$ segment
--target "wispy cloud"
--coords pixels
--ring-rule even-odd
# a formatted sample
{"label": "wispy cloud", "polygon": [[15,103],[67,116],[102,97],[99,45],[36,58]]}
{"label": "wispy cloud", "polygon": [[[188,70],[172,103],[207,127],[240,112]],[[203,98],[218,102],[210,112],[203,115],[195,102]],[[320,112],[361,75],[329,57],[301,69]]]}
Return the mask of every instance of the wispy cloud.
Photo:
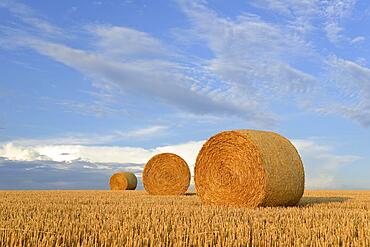
{"label": "wispy cloud", "polygon": [[[117,142],[124,140],[137,139],[145,139],[157,137],[163,134],[169,127],[161,125],[155,125],[147,127],[138,129],[121,131],[120,130],[112,131],[107,134],[81,134],[71,133],[56,137],[41,138],[33,139],[16,139],[11,142],[12,145],[29,146],[39,146],[62,145],[98,145],[109,144]],[[29,157],[28,153],[25,153],[25,157]],[[11,153],[12,151],[6,152]],[[33,155],[30,155],[31,158]]]}
{"label": "wispy cloud", "polygon": [[[200,115],[235,116],[251,122],[257,122],[265,126],[275,121],[274,117],[263,105],[263,100],[255,95],[247,94],[217,78],[215,82],[213,76],[208,74],[208,69],[201,65],[193,63],[175,51],[171,51],[167,45],[158,39],[147,33],[121,26],[103,25],[87,25],[88,35],[90,35],[90,43],[94,50],[77,49],[63,43],[62,41],[58,42],[36,36],[31,32],[15,29],[3,30],[6,35],[2,40],[8,41],[8,45],[33,49],[41,54],[64,64],[80,72],[92,80],[95,86],[120,88],[123,93],[129,94],[132,98],[145,96],[145,98],[161,104],[170,109],[174,109]],[[65,106],[86,109],[86,104],[70,102]],[[100,109],[99,106],[93,114],[101,114],[109,109]],[[29,10],[25,12],[30,16],[36,16]],[[13,8],[7,3],[8,10]],[[125,43],[124,48],[119,44]],[[16,12],[12,12],[16,17]]]}
{"label": "wispy cloud", "polygon": [[351,41],[350,40],[351,44],[358,44],[362,43],[367,39],[363,36],[358,36],[356,37],[354,37]]}
{"label": "wispy cloud", "polygon": [[250,3],[252,5],[261,8],[271,10],[287,18],[286,21],[292,29],[301,33],[306,34],[312,32],[324,32],[329,41],[335,44],[342,41],[349,41],[351,40],[343,35],[343,31],[342,23],[344,19],[350,17],[357,0],[342,0],[324,1],[310,0],[306,1],[284,0],[257,0]]}
{"label": "wispy cloud", "polygon": [[30,36],[26,37],[13,37],[12,43],[17,44],[22,47],[28,47],[34,49],[40,53],[75,69],[88,76],[94,80],[117,86],[130,95],[139,97],[144,96],[148,98],[176,108],[198,114],[223,115],[229,115],[238,116],[246,120],[263,123],[272,121],[268,113],[261,113],[259,105],[253,98],[248,98],[236,94],[237,91],[227,86],[222,90],[210,87],[207,82],[202,82],[195,78],[189,77],[187,70],[182,64],[166,60],[151,59],[147,60],[137,60],[124,62],[112,59],[100,53],[86,51],[69,47],[65,45],[42,40]]}
{"label": "wispy cloud", "polygon": [[[193,55],[178,50],[152,34],[126,27],[104,24],[83,26],[83,36],[88,45],[84,48],[77,48],[60,38],[51,39],[19,27],[1,27],[4,34],[0,39],[0,43],[7,43],[14,47],[31,49],[84,74],[99,90],[116,91],[123,95],[132,105],[136,103],[160,106],[162,110],[200,116],[225,118],[234,117],[263,126],[269,126],[276,123],[278,118],[274,110],[275,106],[286,102],[314,112],[321,112],[338,114],[358,121],[364,126],[368,126],[370,113],[367,111],[369,88],[365,86],[369,76],[365,66],[339,58],[333,59],[334,55],[322,55],[308,32],[325,32],[329,40],[334,42],[345,39],[352,46],[365,40],[361,35],[354,38],[343,37],[341,22],[350,16],[356,1],[352,0],[340,1],[320,1],[260,0],[249,3],[256,7],[275,12],[283,17],[282,21],[272,22],[250,13],[244,13],[230,18],[213,10],[203,1],[179,1],[179,6],[190,22],[188,41],[200,44],[210,51],[210,56],[193,59]],[[107,114],[121,112],[123,108],[112,107],[112,103],[105,101],[84,102],[64,100],[59,104],[72,111],[101,116]],[[24,21],[24,25],[40,29],[33,20],[49,23],[27,6],[4,0],[0,3],[16,17]],[[340,102],[336,99],[347,93],[343,80],[351,81],[353,88],[349,97]],[[50,28],[44,28],[46,33],[53,34],[54,25],[49,24]],[[338,92],[337,98],[333,97],[333,92]]]}
{"label": "wispy cloud", "polygon": [[51,35],[66,35],[62,29],[51,24],[49,22],[33,9],[26,5],[15,1],[9,0],[0,0],[0,7],[5,8],[14,16],[20,19],[27,27],[31,27],[46,34]]}
{"label": "wispy cloud", "polygon": [[[352,40],[348,37],[342,37],[340,23],[344,19],[350,16],[356,1],[331,1],[333,2],[283,0],[279,1],[262,0],[250,3],[255,6],[274,11],[286,17],[285,21],[272,23],[265,21],[259,16],[245,14],[233,18],[224,17],[209,8],[201,1],[179,1],[182,9],[191,21],[194,32],[189,32],[194,35],[194,42],[205,41],[213,56],[206,62],[207,68],[219,78],[229,84],[238,93],[248,96],[258,102],[268,102],[266,108],[271,110],[271,105],[282,102],[278,99],[289,97],[289,102],[303,109],[315,112],[338,114],[352,119],[365,126],[369,126],[369,89],[367,85],[370,78],[367,67],[348,60],[342,59],[334,55],[324,56],[320,50],[316,47],[312,38],[307,32],[316,31],[326,32],[332,42],[346,41],[353,44]],[[317,19],[324,20],[325,26],[318,26]],[[297,30],[297,26],[307,26],[307,30]],[[316,68],[316,72],[312,74],[311,67]],[[334,27],[340,29],[333,33]],[[359,37],[355,43],[364,39]],[[302,63],[306,66],[296,66]]]}
{"label": "wispy cloud", "polygon": [[111,105],[108,105],[103,102],[100,101],[90,102],[87,103],[73,100],[61,100],[56,102],[56,104],[64,108],[66,112],[71,112],[78,113],[82,115],[83,115],[100,117],[121,113],[125,111],[122,109],[113,108]]}
{"label": "wispy cloud", "polygon": [[207,62],[207,68],[212,72],[220,79],[235,87],[237,91],[254,99],[260,103],[267,103],[260,98],[268,98],[272,95],[276,98],[292,92],[297,94],[309,91],[316,83],[316,79],[312,76],[299,69],[292,66],[289,61],[303,56],[308,57],[312,56],[312,50],[309,43],[295,35],[293,35],[277,25],[262,20],[256,16],[244,15],[239,16],[234,20],[219,15],[202,4],[195,1],[191,2],[181,1],[181,5],[183,10],[193,23],[193,27],[202,39],[206,41],[208,46],[212,52],[214,57]]}
{"label": "wispy cloud", "polygon": [[167,129],[169,128],[165,126],[151,126],[151,127],[135,130],[134,130],[130,132],[119,132],[121,136],[124,136],[132,138],[141,138],[150,136],[151,137],[156,134],[161,133]]}
{"label": "wispy cloud", "polygon": [[362,125],[366,127],[370,126],[370,69],[353,61],[341,59],[334,56],[327,59],[327,64],[329,73],[328,84],[329,90],[336,93],[331,95],[325,101],[321,107],[318,107],[317,111],[327,113],[339,114],[345,116],[358,122]]}

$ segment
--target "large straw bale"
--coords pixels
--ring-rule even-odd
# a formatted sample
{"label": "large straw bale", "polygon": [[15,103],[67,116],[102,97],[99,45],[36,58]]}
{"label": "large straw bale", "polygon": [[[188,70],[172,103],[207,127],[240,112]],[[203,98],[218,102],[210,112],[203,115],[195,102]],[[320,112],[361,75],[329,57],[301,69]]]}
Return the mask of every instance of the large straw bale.
{"label": "large straw bale", "polygon": [[135,190],[137,185],[137,179],[134,173],[128,172],[118,172],[120,173],[115,173],[110,179],[110,186],[111,190]]}
{"label": "large straw bale", "polygon": [[266,206],[287,206],[297,204],[302,196],[304,191],[304,168],[300,157],[297,151],[290,141],[278,134],[271,132],[252,130],[237,130],[222,132],[213,136],[204,144],[197,157],[195,168],[195,184],[196,190],[202,201],[209,204],[218,205],[245,206],[249,207]]}
{"label": "large straw bale", "polygon": [[179,156],[175,154],[171,153],[162,153],[152,157],[145,166],[142,177],[145,190],[150,194],[155,195],[179,195],[184,194],[187,190],[189,186],[190,182],[190,171],[188,166],[186,162]]}

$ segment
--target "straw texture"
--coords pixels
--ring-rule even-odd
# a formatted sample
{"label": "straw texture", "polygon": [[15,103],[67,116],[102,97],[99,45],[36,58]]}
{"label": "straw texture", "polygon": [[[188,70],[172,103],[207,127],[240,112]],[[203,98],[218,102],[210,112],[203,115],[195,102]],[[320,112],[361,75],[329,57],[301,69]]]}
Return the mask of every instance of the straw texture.
{"label": "straw texture", "polygon": [[222,132],[213,136],[204,144],[197,157],[195,168],[195,184],[196,190],[202,201],[209,204],[218,205],[245,206],[249,207],[266,206],[287,206],[297,204],[302,196],[304,191],[304,168],[300,157],[297,151],[290,141],[278,134],[271,132],[252,130],[237,130]]}
{"label": "straw texture", "polygon": [[113,190],[135,190],[137,186],[137,179],[134,173],[128,172],[118,172],[120,173],[115,173],[110,179],[110,189]]}
{"label": "straw texture", "polygon": [[145,166],[142,177],[145,190],[150,194],[155,195],[179,195],[184,194],[187,190],[189,186],[190,182],[190,171],[188,166],[186,162],[179,156],[175,154],[169,153],[163,153],[154,156],[149,160]]}

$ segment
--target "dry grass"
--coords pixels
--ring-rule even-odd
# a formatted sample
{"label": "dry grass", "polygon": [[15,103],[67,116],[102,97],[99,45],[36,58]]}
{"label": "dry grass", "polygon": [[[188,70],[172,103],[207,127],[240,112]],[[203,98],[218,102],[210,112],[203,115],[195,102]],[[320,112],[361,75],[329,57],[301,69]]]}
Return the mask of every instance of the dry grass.
{"label": "dry grass", "polygon": [[232,208],[202,205],[197,195],[171,196],[150,196],[142,191],[0,191],[0,246],[164,246],[202,246],[206,245],[225,246],[370,246],[370,191],[307,191],[297,207],[279,208]]}

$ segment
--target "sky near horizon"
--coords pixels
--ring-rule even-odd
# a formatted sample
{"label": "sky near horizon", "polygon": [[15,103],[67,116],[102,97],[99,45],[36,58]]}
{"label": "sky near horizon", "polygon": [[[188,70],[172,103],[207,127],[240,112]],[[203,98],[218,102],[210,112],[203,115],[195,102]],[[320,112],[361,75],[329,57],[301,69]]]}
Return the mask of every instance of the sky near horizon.
{"label": "sky near horizon", "polygon": [[275,131],[289,138],[302,156],[306,173],[306,189],[370,189],[370,20],[370,5],[367,1],[345,0],[321,1],[317,0],[191,1],[180,0],[166,1],[117,1],[20,1],[0,0],[0,189],[107,189],[110,175],[119,170],[134,171],[140,177],[143,166],[152,155],[162,152],[175,152],[184,158],[193,170],[196,154],[205,140],[219,131],[234,129],[255,129]]}

